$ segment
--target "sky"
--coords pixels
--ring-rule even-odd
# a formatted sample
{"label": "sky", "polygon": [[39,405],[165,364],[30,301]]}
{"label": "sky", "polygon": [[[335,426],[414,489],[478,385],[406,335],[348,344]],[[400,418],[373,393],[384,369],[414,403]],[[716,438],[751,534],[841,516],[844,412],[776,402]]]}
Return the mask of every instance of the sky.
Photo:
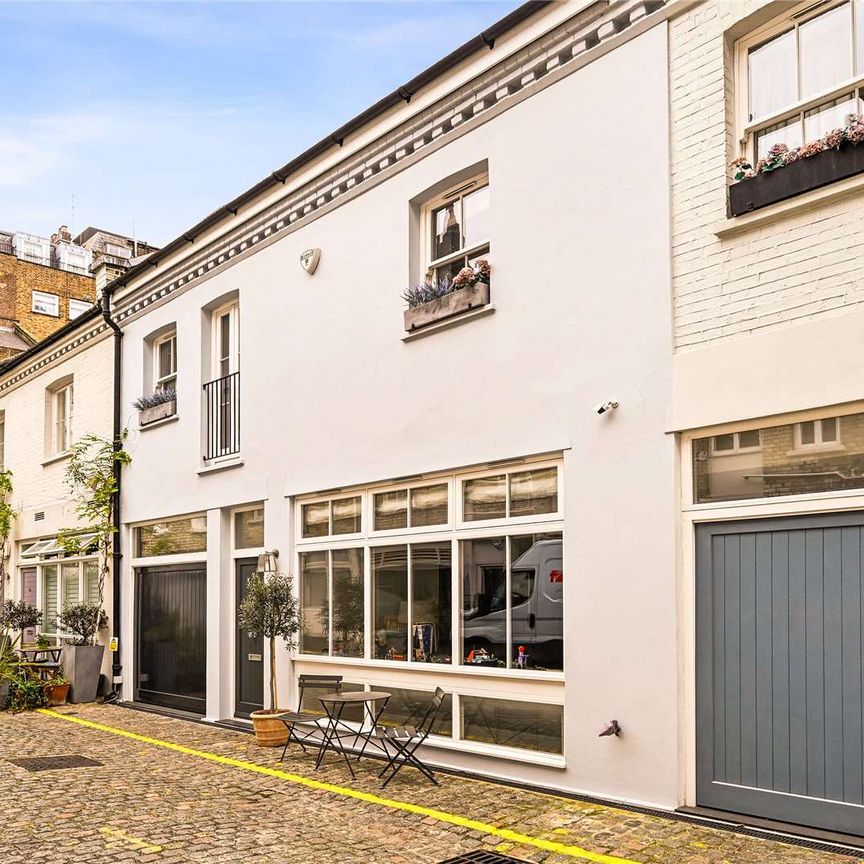
{"label": "sky", "polygon": [[193,2],[0,2],[0,75],[4,95],[0,105],[0,229],[49,235],[64,223],[77,233],[89,225],[130,235],[158,246],[165,243],[521,4],[518,0],[465,0],[401,2]]}

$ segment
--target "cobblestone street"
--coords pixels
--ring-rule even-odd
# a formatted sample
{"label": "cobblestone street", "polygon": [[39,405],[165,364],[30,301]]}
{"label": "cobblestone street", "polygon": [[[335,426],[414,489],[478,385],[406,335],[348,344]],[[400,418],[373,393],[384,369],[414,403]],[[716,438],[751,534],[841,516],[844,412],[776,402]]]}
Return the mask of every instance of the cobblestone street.
{"label": "cobblestone street", "polygon": [[[710,864],[765,862],[773,864],[853,864],[862,858],[820,852],[671,820],[443,775],[437,789],[407,770],[382,793],[376,778],[379,763],[365,759],[352,783],[343,764],[335,762],[315,774],[310,756],[295,755],[278,764],[279,751],[258,748],[250,735],[116,707],[72,706],[60,710],[73,716],[210,754],[182,752],[43,714],[0,714],[0,759],[4,760],[0,796],[0,862],[73,862],[239,862],[315,864],[358,862],[365,864],[431,864],[476,848],[496,850],[525,861],[663,864]],[[419,805],[569,848],[552,851],[426,815],[397,809],[399,801]],[[6,761],[14,758],[81,754],[103,765],[31,773]],[[265,776],[248,767],[221,763],[211,757],[247,762],[369,793],[377,800],[363,801],[335,791],[307,788],[296,778]]]}

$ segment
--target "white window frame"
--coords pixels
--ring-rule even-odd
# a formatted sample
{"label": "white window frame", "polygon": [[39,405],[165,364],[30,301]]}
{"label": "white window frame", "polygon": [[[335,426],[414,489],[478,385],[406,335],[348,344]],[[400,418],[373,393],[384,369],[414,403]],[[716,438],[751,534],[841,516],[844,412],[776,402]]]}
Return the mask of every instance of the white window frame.
{"label": "white window frame", "polygon": [[258,504],[235,508],[231,513],[231,543],[232,557],[239,558],[250,557],[258,555],[265,551],[265,546],[253,547],[245,547],[237,545],[237,518],[240,514],[258,511],[260,510],[262,514],[262,525],[266,524],[266,510],[263,502]]}
{"label": "white window frame", "polygon": [[469,246],[465,246],[454,252],[436,259],[432,257],[433,253],[432,232],[434,227],[433,220],[433,211],[451,201],[459,200],[485,187],[490,187],[488,172],[483,172],[455,185],[426,203],[421,208],[421,252],[422,270],[426,278],[433,278],[436,269],[461,258],[469,259],[485,253],[487,258],[491,250],[491,241],[488,237]]}
{"label": "white window frame", "polygon": [[[173,329],[152,341],[153,371],[153,392],[160,392],[167,389],[172,389],[176,391],[177,377],[177,329]],[[169,374],[160,376],[160,350],[162,345],[173,343],[172,351],[173,371]]]}
{"label": "white window frame", "polygon": [[[60,639],[70,639],[75,638],[73,634],[61,630],[48,620],[45,607],[45,568],[52,566],[57,567],[57,614],[62,613],[63,566],[78,565],[78,602],[88,602],[86,565],[94,564],[97,581],[99,562],[98,554],[65,556],[58,552],[55,557],[40,557],[22,562],[19,569],[35,567],[37,571],[37,587],[36,606],[43,614],[43,622],[38,629],[40,633]],[[56,548],[56,543],[51,547],[51,540],[38,542],[46,543],[47,548]],[[36,545],[27,543],[28,546]]]}
{"label": "white window frame", "polygon": [[[31,312],[38,314],[47,315],[53,317],[60,317],[60,296],[49,292],[33,290],[31,294]],[[38,308],[40,304],[49,308]]]}
{"label": "white window frame", "polygon": [[[740,430],[734,432],[722,434],[731,434],[733,437],[733,447],[727,450],[723,449],[716,449],[715,443],[715,439],[721,436],[712,435],[710,439],[710,455],[713,457],[718,457],[739,455],[743,453],[751,453],[760,451],[762,449],[761,436],[761,427],[760,429]],[[753,431],[758,432],[760,441],[759,445],[749,446],[742,446],[740,443],[740,435]]]}
{"label": "white window frame", "polygon": [[[366,511],[369,515],[369,520],[368,532],[370,536],[396,536],[424,534],[452,530],[455,523],[455,509],[454,494],[455,480],[451,476],[434,480],[426,480],[409,483],[391,484],[370,489],[366,493]],[[415,527],[411,525],[411,491],[436,486],[447,485],[447,520],[439,524]],[[375,529],[375,496],[383,493],[404,491],[408,494],[406,500],[408,527],[399,529]]]}
{"label": "white window frame", "polygon": [[50,391],[50,413],[51,429],[50,433],[51,453],[57,455],[69,452],[73,441],[74,397],[74,380],[69,382]]}
{"label": "white window frame", "polygon": [[[238,300],[233,301],[217,309],[212,312],[211,323],[212,349],[211,380],[217,380],[239,371],[240,356],[239,349],[239,304]],[[227,357],[222,357],[221,332],[221,321],[227,316],[229,320],[229,345]],[[228,371],[224,376],[221,369],[223,359],[228,361]]]}
{"label": "white window frame", "polygon": [[[864,67],[855,71],[856,57],[855,42],[857,37],[854,5],[864,0],[838,0],[814,5],[813,0],[806,0],[787,10],[780,16],[736,41],[734,46],[735,62],[735,112],[737,135],[740,145],[739,156],[750,158],[755,166],[757,133],[798,114],[803,115],[807,110],[817,107],[864,85]],[[749,120],[749,51],[841,5],[849,1],[852,20],[850,49],[854,76],[826,90],[783,107],[766,116]],[[808,143],[803,137],[802,128],[802,143]]]}
{"label": "white window frame", "polygon": [[[90,310],[94,304],[87,301],[74,298],[70,298],[68,302],[68,315],[70,320],[73,320]],[[74,313],[73,308],[77,303],[78,307],[78,311]]]}
{"label": "white window frame", "polygon": [[[840,417],[824,417],[808,421],[802,421],[794,424],[794,446],[796,451],[806,451],[825,450],[844,449],[841,438],[841,430]],[[804,443],[802,439],[802,424],[806,422],[813,423],[814,433],[814,442]],[[823,441],[823,423],[830,420],[834,420],[835,436],[834,440]]]}
{"label": "white window frame", "polygon": [[[370,514],[369,506],[366,493],[361,489],[353,492],[311,497],[299,501],[296,510],[296,534],[299,543],[307,544],[324,543],[330,545],[363,537]],[[333,534],[333,503],[347,499],[360,498],[360,531],[343,534]],[[305,537],[303,533],[303,507],[312,504],[323,504],[328,503],[328,531],[327,535],[312,537]]]}

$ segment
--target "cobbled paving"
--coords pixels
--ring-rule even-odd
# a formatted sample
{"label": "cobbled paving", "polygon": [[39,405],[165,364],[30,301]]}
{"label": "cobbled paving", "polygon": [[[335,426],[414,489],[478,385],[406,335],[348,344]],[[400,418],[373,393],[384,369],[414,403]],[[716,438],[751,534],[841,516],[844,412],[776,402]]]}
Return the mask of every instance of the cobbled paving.
{"label": "cobbled paving", "polygon": [[[156,864],[241,864],[431,864],[473,849],[494,849],[521,860],[551,864],[586,860],[502,841],[497,837],[416,814],[403,812],[190,756],[40,714],[0,714],[0,864],[58,864],[147,861]],[[666,819],[441,774],[438,789],[406,769],[383,793],[384,797],[418,804],[541,838],[645,864],[864,864],[862,857],[826,853]],[[93,705],[60,709],[76,716],[148,736],[379,795],[378,761],[362,760],[355,781],[335,758],[316,773],[311,757],[296,751],[279,764],[280,751],[256,747],[251,735],[117,707]],[[32,773],[11,764],[9,758],[79,754],[101,761],[102,766]]]}

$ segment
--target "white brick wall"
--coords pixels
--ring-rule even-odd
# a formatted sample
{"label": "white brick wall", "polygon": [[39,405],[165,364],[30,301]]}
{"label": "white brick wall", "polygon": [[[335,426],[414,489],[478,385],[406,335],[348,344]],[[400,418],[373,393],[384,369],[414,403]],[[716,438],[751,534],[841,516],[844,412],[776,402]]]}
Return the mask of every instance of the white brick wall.
{"label": "white brick wall", "polygon": [[734,158],[733,94],[731,39],[723,38],[728,29],[764,6],[774,5],[779,12],[783,4],[754,0],[709,0],[670,22],[671,163],[674,330],[677,351],[855,309],[864,308],[864,255],[858,251],[864,238],[864,210],[860,195],[832,202],[720,240],[714,228],[726,221],[726,191],[729,159]]}

